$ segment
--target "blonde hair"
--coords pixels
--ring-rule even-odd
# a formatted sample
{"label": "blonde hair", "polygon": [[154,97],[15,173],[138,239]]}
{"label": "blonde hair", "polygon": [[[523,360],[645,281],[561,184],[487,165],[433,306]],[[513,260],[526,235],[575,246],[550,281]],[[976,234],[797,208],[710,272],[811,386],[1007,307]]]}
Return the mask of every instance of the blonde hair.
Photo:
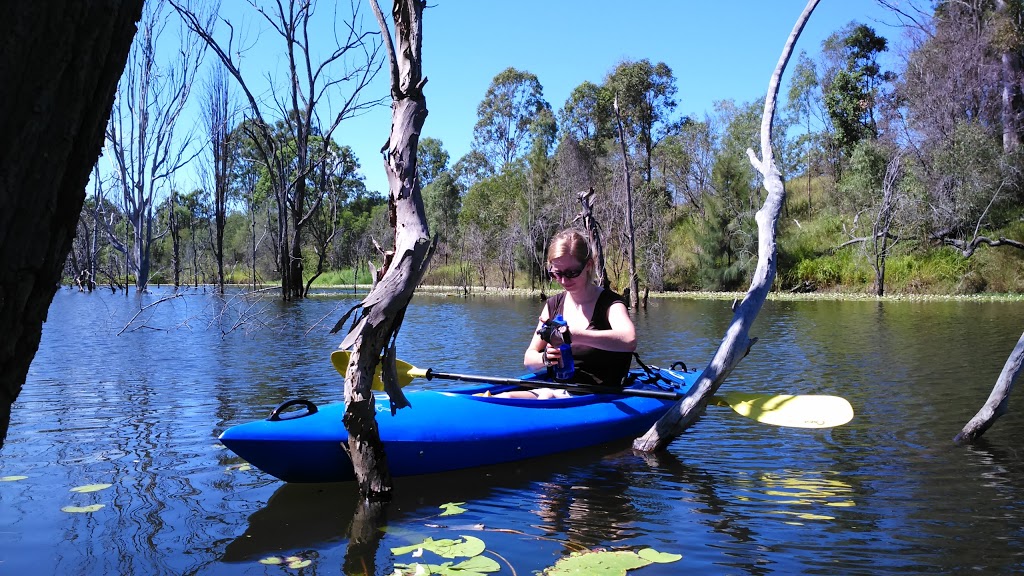
{"label": "blonde hair", "polygon": [[[552,238],[548,246],[547,255],[548,263],[557,258],[564,256],[571,256],[585,266],[593,254],[587,237],[577,230],[570,228],[557,233]],[[588,280],[595,281],[596,273],[592,265],[587,273]]]}

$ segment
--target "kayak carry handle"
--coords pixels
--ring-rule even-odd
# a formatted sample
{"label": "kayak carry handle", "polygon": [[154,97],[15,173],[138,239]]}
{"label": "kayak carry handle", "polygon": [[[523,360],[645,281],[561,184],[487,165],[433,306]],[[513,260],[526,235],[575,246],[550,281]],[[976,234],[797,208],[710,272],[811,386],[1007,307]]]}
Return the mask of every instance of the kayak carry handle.
{"label": "kayak carry handle", "polygon": [[[313,402],[306,399],[294,399],[285,402],[275,408],[267,419],[269,421],[278,421],[296,419],[312,415],[318,412],[318,408]],[[297,411],[286,413],[284,411],[294,406],[300,405],[304,407],[306,411]]]}

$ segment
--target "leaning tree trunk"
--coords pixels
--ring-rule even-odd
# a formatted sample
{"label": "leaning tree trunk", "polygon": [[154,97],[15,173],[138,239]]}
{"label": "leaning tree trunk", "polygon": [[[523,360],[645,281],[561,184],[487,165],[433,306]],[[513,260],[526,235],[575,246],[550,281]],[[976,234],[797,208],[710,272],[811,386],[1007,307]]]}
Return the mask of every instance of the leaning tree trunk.
{"label": "leaning tree trunk", "polygon": [[427,114],[422,88],[426,81],[421,68],[421,44],[423,0],[395,0],[392,11],[395,27],[394,43],[386,22],[376,0],[370,0],[384,37],[390,65],[392,103],[392,124],[390,136],[383,149],[390,191],[389,205],[390,219],[396,231],[393,258],[383,264],[381,276],[359,306],[360,318],[339,347],[353,350],[346,375],[344,423],[349,434],[348,447],[363,500],[390,500],[392,484],[376,423],[371,387],[374,373],[383,351],[387,347],[382,373],[394,410],[408,405],[397,384],[394,342],[415,288],[426,270],[431,254],[431,246],[416,168],[418,138]]}
{"label": "leaning tree trunk", "polygon": [[0,56],[0,252],[0,447],[8,429],[12,404],[19,395],[40,340],[42,328],[76,230],[90,172],[100,152],[105,126],[141,13],[143,0],[56,0],[44,2],[0,2],[0,36],[5,40]]}
{"label": "leaning tree trunk", "polygon": [[970,443],[982,435],[994,424],[995,420],[1008,411],[1009,396],[1018,377],[1024,367],[1024,334],[1022,334],[1011,354],[1007,360],[998,379],[986,402],[972,420],[968,422],[953,441],[959,444]]}
{"label": "leaning tree trunk", "polygon": [[747,151],[750,161],[761,174],[768,194],[764,204],[755,217],[758,227],[758,262],[750,286],[744,299],[734,310],[733,319],[718,350],[691,390],[642,437],[635,440],[632,447],[641,451],[652,451],[661,449],[697,421],[712,396],[758,339],[749,337],[749,330],[761,308],[776,276],[777,257],[776,234],[777,224],[785,198],[785,189],[779,172],[775,164],[771,145],[772,125],[780,80],[797,39],[819,0],[809,0],[788,39],[770,82],[762,118],[760,137],[762,157],[758,160],[751,149]]}

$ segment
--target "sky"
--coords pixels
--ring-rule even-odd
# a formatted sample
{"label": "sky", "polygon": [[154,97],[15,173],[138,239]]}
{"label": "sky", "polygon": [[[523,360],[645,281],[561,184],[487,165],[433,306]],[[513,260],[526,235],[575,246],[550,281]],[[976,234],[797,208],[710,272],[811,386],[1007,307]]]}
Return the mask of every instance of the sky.
{"label": "sky", "polygon": [[[713,112],[715,101],[732,99],[739,103],[762,99],[785,42],[806,3],[802,0],[664,0],[660,2],[599,0],[429,0],[423,18],[423,71],[429,80],[424,89],[429,112],[421,136],[440,139],[454,163],[470,150],[477,109],[495,75],[510,66],[536,75],[554,112],[560,110],[572,90],[586,80],[599,85],[619,61],[647,59],[669,65],[677,81],[677,114],[701,118]],[[821,0],[795,47],[817,58],[823,39],[853,20],[869,25],[890,41],[890,52],[896,48],[901,36],[894,17],[872,0]],[[368,189],[386,194],[388,185],[379,151],[390,130],[390,107],[386,105],[342,122],[334,140],[355,150]],[[368,89],[371,97],[388,96],[389,84],[386,66]],[[377,28],[371,11],[362,4],[366,26]],[[260,36],[259,47],[273,45],[273,35]],[[784,77],[780,98],[784,98],[788,75]],[[389,14],[389,1],[381,0],[382,9]],[[226,0],[225,4],[243,4],[237,0]]]}

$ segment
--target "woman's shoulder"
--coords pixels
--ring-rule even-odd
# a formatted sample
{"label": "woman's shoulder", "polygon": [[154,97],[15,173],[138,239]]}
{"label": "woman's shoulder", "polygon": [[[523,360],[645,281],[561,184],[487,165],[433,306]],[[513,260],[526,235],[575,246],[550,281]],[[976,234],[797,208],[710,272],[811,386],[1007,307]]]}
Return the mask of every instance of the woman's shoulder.
{"label": "woman's shoulder", "polygon": [[603,302],[608,306],[610,306],[616,302],[622,302],[625,306],[626,302],[623,296],[615,292],[610,289],[603,289],[598,297],[599,301]]}

